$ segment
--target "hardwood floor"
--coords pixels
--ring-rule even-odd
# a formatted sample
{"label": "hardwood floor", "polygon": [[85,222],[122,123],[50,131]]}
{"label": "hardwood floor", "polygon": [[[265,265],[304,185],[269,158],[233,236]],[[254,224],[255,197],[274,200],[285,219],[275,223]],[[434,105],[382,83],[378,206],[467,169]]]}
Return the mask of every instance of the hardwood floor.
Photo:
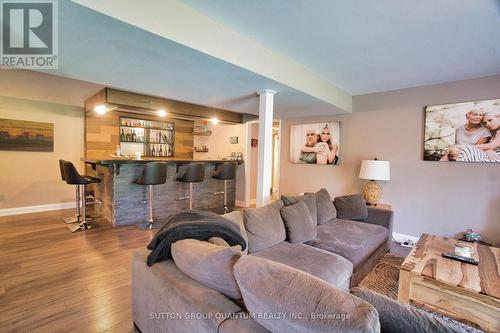
{"label": "hardwood floor", "polygon": [[132,249],[147,245],[154,232],[140,230],[134,226],[115,228],[103,220],[97,219],[100,228],[73,234],[68,230],[60,217],[73,215],[73,210],[64,210],[5,217],[0,217],[0,332],[135,332],[131,318],[131,296],[130,255]]}
{"label": "hardwood floor", "polygon": [[[134,226],[114,228],[102,219],[96,221],[101,228],[72,234],[60,218],[72,215],[74,210],[63,210],[6,217],[0,217],[0,332],[135,332],[131,318],[131,296],[130,255],[132,249],[146,246],[156,231],[142,231]],[[403,255],[410,250],[393,245],[391,251]]]}

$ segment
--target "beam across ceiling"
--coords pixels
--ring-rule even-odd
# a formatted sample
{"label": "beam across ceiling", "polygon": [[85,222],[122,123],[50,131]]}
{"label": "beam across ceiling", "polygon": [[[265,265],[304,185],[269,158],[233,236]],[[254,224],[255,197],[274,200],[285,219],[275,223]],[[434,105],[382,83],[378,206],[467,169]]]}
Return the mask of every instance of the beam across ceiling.
{"label": "beam across ceiling", "polygon": [[183,3],[176,0],[149,0],[145,2],[138,2],[134,0],[73,0],[73,2],[160,36],[263,76],[307,94],[332,105],[346,112],[352,112],[352,96],[340,89],[330,82],[323,79],[300,64],[260,44],[254,40],[234,31]]}

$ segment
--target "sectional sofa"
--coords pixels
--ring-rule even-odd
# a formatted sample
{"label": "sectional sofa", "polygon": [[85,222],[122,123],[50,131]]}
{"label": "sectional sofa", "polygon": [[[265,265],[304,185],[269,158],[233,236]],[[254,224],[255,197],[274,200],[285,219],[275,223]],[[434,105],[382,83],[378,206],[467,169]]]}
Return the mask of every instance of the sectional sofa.
{"label": "sectional sofa", "polygon": [[[281,268],[288,267],[311,275],[337,290],[348,290],[357,284],[371,269],[382,255],[388,251],[392,227],[393,211],[367,206],[360,196],[337,197],[333,202],[325,189],[317,192],[294,197],[285,196],[280,200],[261,208],[246,209],[242,212],[233,212],[224,216],[240,225],[240,230],[248,245],[242,252],[241,257],[260,258],[264,261],[278,263]],[[231,299],[213,288],[192,278],[179,269],[174,260],[163,261],[150,267],[146,265],[148,250],[141,249],[134,252],[132,256],[132,306],[134,324],[144,333],[157,332],[265,332],[269,331],[249,316],[245,316],[247,310],[243,299]]]}

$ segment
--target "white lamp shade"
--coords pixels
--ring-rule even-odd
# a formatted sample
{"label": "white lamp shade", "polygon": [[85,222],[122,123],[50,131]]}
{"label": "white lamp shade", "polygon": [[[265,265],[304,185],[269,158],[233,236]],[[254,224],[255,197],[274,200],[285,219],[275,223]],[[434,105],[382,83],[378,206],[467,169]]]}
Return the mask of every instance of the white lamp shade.
{"label": "white lamp shade", "polygon": [[359,175],[359,178],[371,180],[377,180],[390,181],[390,161],[370,160],[362,160],[361,167]]}

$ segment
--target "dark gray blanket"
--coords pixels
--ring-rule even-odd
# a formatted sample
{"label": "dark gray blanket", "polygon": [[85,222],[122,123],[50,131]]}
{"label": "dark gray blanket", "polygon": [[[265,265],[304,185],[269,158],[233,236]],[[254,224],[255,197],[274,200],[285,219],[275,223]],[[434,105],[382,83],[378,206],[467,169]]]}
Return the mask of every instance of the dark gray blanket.
{"label": "dark gray blanket", "polygon": [[176,241],[184,239],[194,239],[206,241],[211,237],[219,237],[225,240],[231,246],[240,245],[244,251],[247,245],[245,241],[241,235],[239,225],[215,213],[198,210],[191,210],[189,211],[183,211],[171,216],[154,237],[149,244],[148,248],[151,252],[147,259],[147,265],[151,266],[155,263],[171,258],[171,245]]}

